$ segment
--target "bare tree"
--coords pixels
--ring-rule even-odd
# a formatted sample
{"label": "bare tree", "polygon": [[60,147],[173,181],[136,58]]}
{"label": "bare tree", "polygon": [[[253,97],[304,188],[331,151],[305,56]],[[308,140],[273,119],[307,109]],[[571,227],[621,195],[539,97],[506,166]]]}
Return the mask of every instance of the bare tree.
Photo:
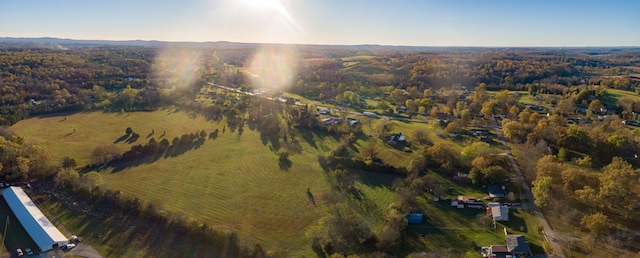
{"label": "bare tree", "polygon": [[365,155],[365,157],[371,160],[373,160],[377,159],[377,156],[379,152],[377,144],[374,142],[370,142],[370,143],[364,146],[361,150],[363,155]]}

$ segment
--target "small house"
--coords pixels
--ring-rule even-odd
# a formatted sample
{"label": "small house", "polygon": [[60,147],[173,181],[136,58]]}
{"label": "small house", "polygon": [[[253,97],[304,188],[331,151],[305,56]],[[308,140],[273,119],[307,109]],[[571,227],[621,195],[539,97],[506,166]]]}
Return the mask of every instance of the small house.
{"label": "small house", "polygon": [[387,142],[388,144],[393,145],[394,145],[400,142],[405,142],[406,138],[402,133],[398,133],[390,135],[389,139]]}
{"label": "small house", "polygon": [[505,245],[492,245],[488,247],[482,247],[481,250],[483,257],[527,257],[532,255],[529,242],[525,238],[523,235],[517,235],[507,234],[506,229],[504,229],[505,233],[506,243]]}
{"label": "small house", "polygon": [[458,172],[454,177],[453,175],[453,181],[457,183],[464,183],[468,182],[468,174]]}
{"label": "small house", "polygon": [[360,121],[358,119],[352,118],[347,118],[347,120],[350,126],[355,126],[360,124]]}
{"label": "small house", "polygon": [[491,215],[494,221],[509,221],[509,210],[507,206],[501,205],[496,202],[492,202],[487,204],[487,214]]}

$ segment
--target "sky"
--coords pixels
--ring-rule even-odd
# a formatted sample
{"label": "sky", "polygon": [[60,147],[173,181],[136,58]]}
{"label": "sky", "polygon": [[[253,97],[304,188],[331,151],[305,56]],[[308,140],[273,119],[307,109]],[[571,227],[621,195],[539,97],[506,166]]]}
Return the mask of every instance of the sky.
{"label": "sky", "polygon": [[187,41],[223,41],[257,43],[283,43],[349,45],[369,44],[418,46],[640,46],[640,0],[611,0],[607,1],[577,0],[371,0],[57,0],[0,0],[0,37],[49,37],[79,39]]}

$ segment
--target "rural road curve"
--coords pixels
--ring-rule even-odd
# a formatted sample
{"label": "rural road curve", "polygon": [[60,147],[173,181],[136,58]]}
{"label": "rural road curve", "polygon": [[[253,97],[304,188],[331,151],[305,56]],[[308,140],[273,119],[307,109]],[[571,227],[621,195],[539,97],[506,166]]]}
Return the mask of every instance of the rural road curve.
{"label": "rural road curve", "polygon": [[553,250],[548,255],[548,257],[553,257],[564,258],[565,256],[560,245],[557,240],[560,239],[555,231],[550,226],[539,208],[533,202],[533,196],[530,188],[522,174],[502,134],[502,130],[498,125],[494,116],[492,116],[492,123],[497,135],[503,146],[505,152],[517,176],[516,180],[521,183],[525,196],[530,202],[522,202],[523,208],[533,211],[534,215],[539,219],[543,226],[544,230],[544,234],[550,245]]}

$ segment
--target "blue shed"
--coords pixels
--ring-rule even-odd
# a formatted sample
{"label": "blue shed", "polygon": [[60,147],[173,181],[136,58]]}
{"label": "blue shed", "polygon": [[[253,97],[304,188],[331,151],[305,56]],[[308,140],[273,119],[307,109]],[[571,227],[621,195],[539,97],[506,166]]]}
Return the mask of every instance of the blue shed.
{"label": "blue shed", "polygon": [[422,224],[423,216],[423,214],[421,213],[414,213],[412,214],[408,214],[407,213],[406,218],[409,224]]}

